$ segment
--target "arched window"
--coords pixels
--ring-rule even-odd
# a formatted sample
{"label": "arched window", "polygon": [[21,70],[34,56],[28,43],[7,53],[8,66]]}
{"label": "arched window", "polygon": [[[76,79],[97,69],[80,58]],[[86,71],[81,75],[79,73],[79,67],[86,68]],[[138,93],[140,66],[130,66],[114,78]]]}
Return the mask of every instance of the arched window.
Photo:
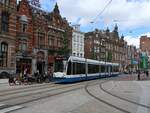
{"label": "arched window", "polygon": [[4,42],[1,43],[1,47],[0,54],[1,52],[0,57],[0,67],[6,67],[7,66],[7,62],[8,58],[7,59],[8,53],[8,44]]}
{"label": "arched window", "polygon": [[2,12],[2,18],[1,20],[2,22],[1,21],[2,25],[1,27],[3,28],[1,28],[3,32],[8,32],[9,30],[9,14],[6,12]]}
{"label": "arched window", "polygon": [[21,25],[21,32],[27,32],[28,24],[28,20],[27,16],[23,15],[22,15],[20,19]]}

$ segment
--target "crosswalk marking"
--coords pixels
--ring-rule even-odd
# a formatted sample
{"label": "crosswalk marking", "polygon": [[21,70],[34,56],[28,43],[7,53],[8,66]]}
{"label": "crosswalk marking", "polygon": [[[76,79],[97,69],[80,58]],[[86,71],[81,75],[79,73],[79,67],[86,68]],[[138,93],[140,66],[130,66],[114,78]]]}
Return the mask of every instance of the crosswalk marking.
{"label": "crosswalk marking", "polygon": [[[0,110],[0,113],[6,113],[16,110],[23,108],[23,106],[14,106],[6,108]],[[4,104],[0,104],[0,106],[6,106]]]}

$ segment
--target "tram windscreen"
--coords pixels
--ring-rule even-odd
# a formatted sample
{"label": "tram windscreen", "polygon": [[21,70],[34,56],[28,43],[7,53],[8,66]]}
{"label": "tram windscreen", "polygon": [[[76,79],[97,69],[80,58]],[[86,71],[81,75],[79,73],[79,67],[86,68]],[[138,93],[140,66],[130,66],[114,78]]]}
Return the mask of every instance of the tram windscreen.
{"label": "tram windscreen", "polygon": [[66,67],[66,61],[62,60],[57,60],[55,63],[55,72],[64,72]]}

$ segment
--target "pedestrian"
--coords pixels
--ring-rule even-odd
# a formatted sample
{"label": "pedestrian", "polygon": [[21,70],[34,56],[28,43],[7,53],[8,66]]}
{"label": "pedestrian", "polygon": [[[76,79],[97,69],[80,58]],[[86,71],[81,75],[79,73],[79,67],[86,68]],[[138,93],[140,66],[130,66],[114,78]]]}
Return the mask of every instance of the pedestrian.
{"label": "pedestrian", "polygon": [[146,76],[149,77],[149,71],[147,69],[146,74]]}
{"label": "pedestrian", "polygon": [[53,77],[52,69],[49,69],[48,71],[48,75],[49,81],[52,81]]}
{"label": "pedestrian", "polygon": [[138,70],[138,80],[140,80],[140,70]]}

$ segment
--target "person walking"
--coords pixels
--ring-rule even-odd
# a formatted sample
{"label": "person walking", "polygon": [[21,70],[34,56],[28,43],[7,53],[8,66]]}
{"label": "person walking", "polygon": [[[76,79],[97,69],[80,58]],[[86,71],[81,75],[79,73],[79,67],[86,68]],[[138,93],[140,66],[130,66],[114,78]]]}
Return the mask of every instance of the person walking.
{"label": "person walking", "polygon": [[147,69],[146,74],[146,76],[149,77],[149,71]]}
{"label": "person walking", "polygon": [[53,74],[52,69],[49,69],[48,72],[48,77],[49,81],[52,81],[53,77]]}
{"label": "person walking", "polygon": [[138,80],[140,80],[140,70],[138,70]]}

